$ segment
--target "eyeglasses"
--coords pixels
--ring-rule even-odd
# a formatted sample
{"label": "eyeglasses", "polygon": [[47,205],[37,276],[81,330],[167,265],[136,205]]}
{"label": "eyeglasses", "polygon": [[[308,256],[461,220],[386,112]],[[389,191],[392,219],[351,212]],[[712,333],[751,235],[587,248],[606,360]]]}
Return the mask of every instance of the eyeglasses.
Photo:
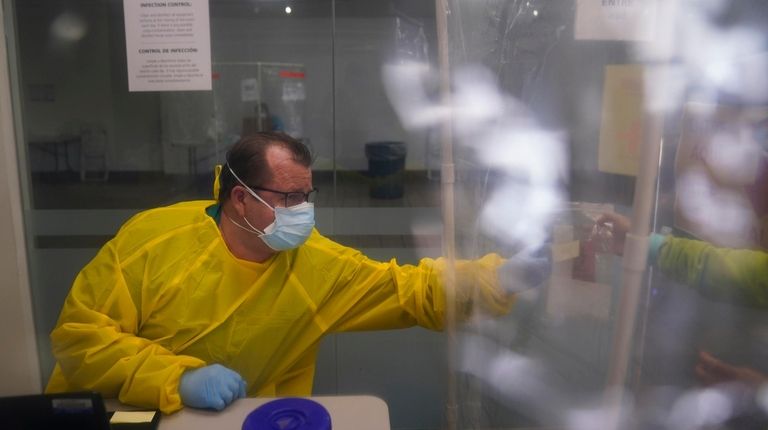
{"label": "eyeglasses", "polygon": [[298,205],[306,202],[313,203],[319,189],[314,188],[310,191],[305,193],[299,191],[285,192],[261,187],[249,186],[253,190],[263,191],[284,195],[284,206],[286,208]]}

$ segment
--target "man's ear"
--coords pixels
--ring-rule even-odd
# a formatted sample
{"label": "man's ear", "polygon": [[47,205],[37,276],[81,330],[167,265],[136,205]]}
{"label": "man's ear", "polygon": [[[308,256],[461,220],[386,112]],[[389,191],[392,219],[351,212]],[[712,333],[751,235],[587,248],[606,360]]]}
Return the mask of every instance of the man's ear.
{"label": "man's ear", "polygon": [[246,193],[242,187],[238,186],[234,186],[230,192],[230,201],[233,207],[239,216],[244,216],[245,212],[244,202],[247,197]]}

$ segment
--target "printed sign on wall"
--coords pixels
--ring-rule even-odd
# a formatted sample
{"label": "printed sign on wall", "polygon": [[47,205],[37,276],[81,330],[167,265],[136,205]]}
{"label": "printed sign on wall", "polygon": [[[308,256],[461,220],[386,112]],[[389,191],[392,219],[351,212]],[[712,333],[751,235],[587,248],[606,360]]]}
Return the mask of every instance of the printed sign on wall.
{"label": "printed sign on wall", "polygon": [[210,18],[208,0],[159,1],[137,0],[124,0],[124,10],[129,91],[166,91],[211,90]]}
{"label": "printed sign on wall", "polygon": [[605,69],[603,95],[602,118],[598,155],[598,169],[603,172],[635,176],[639,167],[640,150],[645,137],[644,133],[645,129],[643,71],[642,67],[637,65],[607,65]]}
{"label": "printed sign on wall", "polygon": [[575,24],[575,40],[624,40],[649,41],[653,37],[655,17],[657,7],[656,0],[577,0],[577,6]]}

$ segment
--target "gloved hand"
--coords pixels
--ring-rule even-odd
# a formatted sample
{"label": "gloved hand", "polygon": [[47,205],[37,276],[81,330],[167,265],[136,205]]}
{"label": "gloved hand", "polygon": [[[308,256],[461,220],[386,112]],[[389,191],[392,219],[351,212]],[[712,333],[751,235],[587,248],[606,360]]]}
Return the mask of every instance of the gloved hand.
{"label": "gloved hand", "polygon": [[609,212],[601,215],[596,221],[599,230],[598,235],[601,242],[606,242],[610,247],[610,251],[619,256],[623,255],[623,251],[627,232],[631,229],[631,220],[627,217],[617,213]]}
{"label": "gloved hand", "polygon": [[541,286],[550,276],[552,272],[552,258],[550,245],[546,245],[533,251],[522,251],[509,259],[498,268],[497,274],[503,288],[510,293],[517,293],[532,288]]}
{"label": "gloved hand", "polygon": [[213,364],[199,369],[189,370],[182,374],[179,385],[179,393],[183,404],[195,408],[201,408],[221,410],[238,398],[245,397],[246,383],[238,373],[228,368],[218,364]]}

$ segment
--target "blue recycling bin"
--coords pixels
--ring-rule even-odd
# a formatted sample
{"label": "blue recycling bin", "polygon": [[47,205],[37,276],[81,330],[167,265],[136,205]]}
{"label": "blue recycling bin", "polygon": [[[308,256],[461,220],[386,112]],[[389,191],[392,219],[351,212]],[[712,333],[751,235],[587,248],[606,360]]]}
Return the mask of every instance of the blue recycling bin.
{"label": "blue recycling bin", "polygon": [[404,175],[405,167],[406,147],[403,142],[391,141],[383,141],[381,142],[370,142],[365,144],[365,153],[368,160],[368,174],[371,178],[369,190],[369,194],[371,198],[385,199],[391,199],[402,198],[404,193]]}

